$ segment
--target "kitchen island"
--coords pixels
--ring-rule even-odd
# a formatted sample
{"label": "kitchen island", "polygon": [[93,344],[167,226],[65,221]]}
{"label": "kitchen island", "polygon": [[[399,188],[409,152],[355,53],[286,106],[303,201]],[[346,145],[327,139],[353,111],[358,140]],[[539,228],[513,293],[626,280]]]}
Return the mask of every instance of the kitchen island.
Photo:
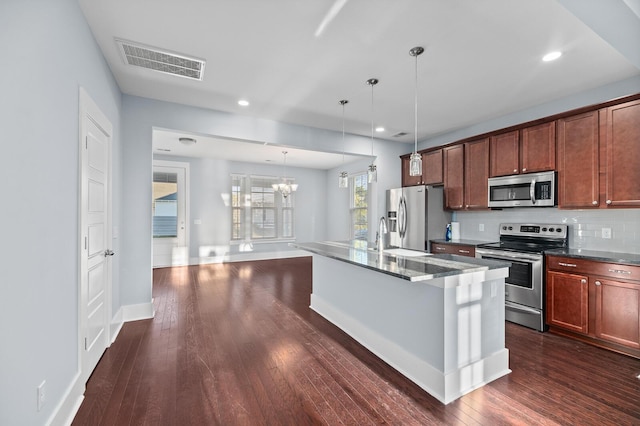
{"label": "kitchen island", "polygon": [[313,281],[310,307],[440,401],[445,404],[510,372],[508,351],[505,347],[504,279],[508,274],[508,263],[498,262],[452,255],[434,255],[406,250],[385,250],[380,254],[364,241],[330,242],[296,243],[291,246],[313,253]]}

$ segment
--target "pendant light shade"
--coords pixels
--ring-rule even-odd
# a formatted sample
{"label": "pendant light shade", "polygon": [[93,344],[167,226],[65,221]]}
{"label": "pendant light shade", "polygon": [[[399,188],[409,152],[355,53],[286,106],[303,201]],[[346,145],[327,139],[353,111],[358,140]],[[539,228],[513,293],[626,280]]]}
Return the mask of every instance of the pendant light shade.
{"label": "pendant light shade", "polygon": [[415,57],[415,101],[414,134],[414,151],[410,157],[410,163],[409,172],[410,176],[422,176],[422,156],[417,152],[418,112],[418,56],[424,52],[423,47],[415,47],[410,50],[410,55]]}
{"label": "pendant light shade", "polygon": [[371,153],[372,161],[368,168],[368,174],[367,172],[368,179],[368,183],[377,182],[377,167],[374,163],[375,158],[373,150],[374,146],[374,113],[373,90],[374,86],[380,81],[378,79],[372,78],[368,80],[367,79],[366,83],[371,86]]}
{"label": "pendant light shade", "polygon": [[[342,142],[343,146],[342,159],[342,164],[344,168],[345,144],[345,106],[348,102],[348,100],[340,100],[339,102],[342,106]],[[348,188],[348,174],[346,170],[342,170],[339,175],[338,184],[339,188]]]}

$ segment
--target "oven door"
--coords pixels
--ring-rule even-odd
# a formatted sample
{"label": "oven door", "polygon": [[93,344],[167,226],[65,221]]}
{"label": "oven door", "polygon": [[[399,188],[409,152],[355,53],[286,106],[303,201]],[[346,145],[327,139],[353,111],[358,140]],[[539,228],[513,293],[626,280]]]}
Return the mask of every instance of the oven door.
{"label": "oven door", "polygon": [[542,254],[532,253],[520,253],[498,250],[493,250],[478,248],[476,250],[476,257],[495,260],[510,262],[509,276],[505,280],[505,300],[539,310],[543,310],[543,258]]}

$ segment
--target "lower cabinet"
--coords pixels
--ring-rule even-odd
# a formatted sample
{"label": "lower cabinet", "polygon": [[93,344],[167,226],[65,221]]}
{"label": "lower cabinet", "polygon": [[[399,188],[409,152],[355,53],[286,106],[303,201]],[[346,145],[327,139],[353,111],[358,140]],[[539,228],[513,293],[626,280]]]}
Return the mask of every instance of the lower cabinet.
{"label": "lower cabinet", "polygon": [[455,254],[470,257],[475,257],[475,246],[471,245],[461,244],[441,243],[431,242],[431,252],[434,253]]}
{"label": "lower cabinet", "polygon": [[546,322],[550,330],[573,336],[597,345],[640,358],[640,266],[623,265],[559,256],[547,256],[546,289]]}

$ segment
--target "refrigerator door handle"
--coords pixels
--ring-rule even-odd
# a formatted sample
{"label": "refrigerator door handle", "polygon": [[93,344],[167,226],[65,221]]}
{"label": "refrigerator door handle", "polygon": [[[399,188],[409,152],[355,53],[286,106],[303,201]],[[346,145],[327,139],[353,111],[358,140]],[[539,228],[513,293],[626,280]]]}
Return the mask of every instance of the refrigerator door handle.
{"label": "refrigerator door handle", "polygon": [[401,240],[402,239],[406,238],[405,237],[407,221],[406,214],[406,200],[404,196],[401,196],[399,206],[399,226]]}

